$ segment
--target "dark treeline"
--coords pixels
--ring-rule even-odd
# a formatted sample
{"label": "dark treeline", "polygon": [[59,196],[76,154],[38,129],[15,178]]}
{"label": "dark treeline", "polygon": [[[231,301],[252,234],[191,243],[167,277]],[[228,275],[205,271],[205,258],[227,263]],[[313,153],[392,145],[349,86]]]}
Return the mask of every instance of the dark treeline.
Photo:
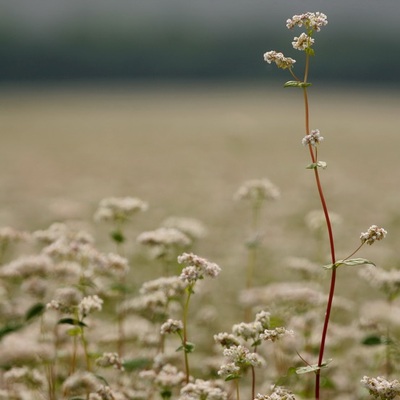
{"label": "dark treeline", "polygon": [[[272,49],[281,51],[298,60],[296,67],[300,71],[303,54],[290,47],[292,32],[280,36],[274,31],[258,28],[250,30],[219,34],[171,26],[157,29],[145,29],[123,33],[111,30],[98,30],[76,27],[56,36],[32,37],[15,36],[6,32],[0,32],[0,81],[5,82],[34,81],[49,81],[117,79],[147,80],[158,79],[212,79],[239,80],[267,78],[270,74],[270,67],[263,60],[263,53]],[[312,65],[314,77],[335,81],[371,81],[379,83],[399,83],[398,68],[400,60],[400,53],[397,38],[379,36],[379,32],[365,40],[362,32],[355,34],[324,32],[317,38],[315,49],[317,53]]]}

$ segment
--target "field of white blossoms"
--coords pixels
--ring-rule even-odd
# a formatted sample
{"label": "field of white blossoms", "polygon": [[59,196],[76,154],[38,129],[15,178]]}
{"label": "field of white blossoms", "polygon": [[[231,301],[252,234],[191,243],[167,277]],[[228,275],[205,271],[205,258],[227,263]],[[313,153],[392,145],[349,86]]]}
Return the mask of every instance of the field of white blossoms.
{"label": "field of white blossoms", "polygon": [[[400,392],[397,372],[400,364],[400,266],[397,241],[400,231],[400,193],[398,189],[398,123],[399,95],[395,90],[332,88],[322,82],[309,90],[312,124],[319,127],[325,139],[320,151],[329,168],[319,168],[339,261],[330,262],[330,243],[313,176],[301,131],[303,114],[301,92],[288,92],[268,81],[255,87],[194,85],[145,87],[4,88],[0,95],[2,130],[0,153],[0,299],[0,400],[140,400],[144,399],[211,400],[298,400],[315,398],[315,375],[320,377],[321,399],[340,400],[394,399]],[[338,273],[323,361],[319,358],[332,269]],[[362,244],[356,258],[351,254]]]}

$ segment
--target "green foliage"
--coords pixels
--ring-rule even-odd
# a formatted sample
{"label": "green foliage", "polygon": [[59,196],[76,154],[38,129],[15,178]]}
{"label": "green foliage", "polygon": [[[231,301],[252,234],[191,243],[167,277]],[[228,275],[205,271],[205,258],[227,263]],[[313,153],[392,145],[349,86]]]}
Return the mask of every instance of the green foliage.
{"label": "green foliage", "polygon": [[285,88],[301,88],[308,87],[312,85],[313,84],[308,82],[292,81],[287,81],[284,85]]}
{"label": "green foliage", "polygon": [[333,264],[329,264],[322,267],[328,270],[335,268],[337,268],[344,265],[347,266],[354,266],[367,265],[371,265],[376,266],[373,262],[363,258],[352,258],[354,259],[339,260]]}

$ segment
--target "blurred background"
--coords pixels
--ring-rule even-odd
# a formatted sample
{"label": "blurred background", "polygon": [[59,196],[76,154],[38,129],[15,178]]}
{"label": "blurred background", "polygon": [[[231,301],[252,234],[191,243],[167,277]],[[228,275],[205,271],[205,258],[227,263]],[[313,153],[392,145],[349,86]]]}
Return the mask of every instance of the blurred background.
{"label": "blurred background", "polygon": [[398,39],[399,33],[400,2],[396,0],[299,0],[295,2],[277,0],[55,0],[13,0],[0,3],[0,82],[14,82],[91,80],[132,80],[136,81],[173,80],[251,80],[268,79],[269,74],[262,60],[263,52],[273,49],[280,50],[296,59],[298,55],[289,45],[295,32],[286,30],[285,22],[288,17],[307,11],[321,11],[328,15],[329,24],[317,38],[316,49],[318,56],[313,67],[313,77],[333,81],[364,81],[394,85],[399,83],[400,47]]}
{"label": "blurred background", "polygon": [[298,60],[295,68],[301,75],[303,54],[292,49],[291,42],[300,31],[288,31],[285,25],[288,17],[307,11],[320,11],[327,14],[329,23],[317,36],[310,74],[311,127],[320,129],[325,139],[322,158],[330,166],[323,174],[331,208],[347,222],[345,233],[358,240],[359,233],[374,223],[400,232],[399,187],[398,168],[400,89],[399,0],[13,0],[0,2],[0,224],[27,229],[41,229],[56,221],[72,220],[91,221],[99,200],[111,196],[136,196],[150,203],[150,209],[136,231],[153,229],[165,218],[173,215],[200,218],[210,230],[204,255],[236,259],[242,253],[243,229],[250,214],[231,199],[244,180],[266,177],[270,179],[282,190],[282,199],[271,209],[265,222],[278,249],[284,242],[286,252],[295,247],[293,254],[304,254],[304,244],[295,228],[303,229],[303,217],[312,209],[320,207],[309,171],[304,168],[310,160],[300,143],[304,133],[304,113],[301,93],[295,90],[281,88],[291,75],[263,62],[263,54],[270,49],[278,50]]}

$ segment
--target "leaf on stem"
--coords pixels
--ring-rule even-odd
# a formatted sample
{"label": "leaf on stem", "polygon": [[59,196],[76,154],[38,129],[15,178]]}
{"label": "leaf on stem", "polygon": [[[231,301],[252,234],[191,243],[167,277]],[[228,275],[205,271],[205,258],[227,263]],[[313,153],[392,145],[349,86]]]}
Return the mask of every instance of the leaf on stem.
{"label": "leaf on stem", "polygon": [[296,371],[297,374],[303,374],[311,372],[315,372],[323,368],[326,368],[328,364],[333,360],[331,359],[330,359],[325,362],[324,362],[319,366],[316,364],[311,365],[304,367],[297,368]]}
{"label": "leaf on stem", "polygon": [[354,259],[338,260],[336,263],[332,264],[325,265],[323,268],[330,270],[329,269],[337,268],[343,265],[350,266],[367,265],[371,265],[376,266],[374,263],[366,259],[362,258],[352,258]]}
{"label": "leaf on stem", "polygon": [[176,351],[180,351],[182,350],[186,353],[191,353],[193,352],[195,348],[195,344],[190,342],[186,342],[186,343],[177,348]]}
{"label": "leaf on stem", "polygon": [[84,322],[77,320],[79,319],[67,318],[63,318],[59,320],[57,324],[65,324],[77,326],[83,327],[87,327],[87,326]]}
{"label": "leaf on stem", "polygon": [[25,321],[28,321],[38,316],[42,315],[46,308],[46,306],[42,303],[36,303],[27,310],[25,314]]}
{"label": "leaf on stem", "polygon": [[284,84],[284,88],[291,87],[297,87],[302,88],[307,87],[312,85],[312,84],[308,82],[292,81],[288,81]]}
{"label": "leaf on stem", "polygon": [[152,363],[151,359],[147,358],[135,358],[137,359],[132,359],[124,361],[122,365],[123,365],[124,369],[129,372],[130,371],[139,370],[150,366]]}
{"label": "leaf on stem", "polygon": [[374,346],[384,344],[384,341],[380,335],[371,334],[373,335],[369,335],[364,338],[361,343],[364,345],[369,346]]}
{"label": "leaf on stem", "polygon": [[327,167],[327,163],[323,161],[318,161],[318,162],[310,164],[305,168],[308,169],[312,169],[321,168],[326,169]]}

